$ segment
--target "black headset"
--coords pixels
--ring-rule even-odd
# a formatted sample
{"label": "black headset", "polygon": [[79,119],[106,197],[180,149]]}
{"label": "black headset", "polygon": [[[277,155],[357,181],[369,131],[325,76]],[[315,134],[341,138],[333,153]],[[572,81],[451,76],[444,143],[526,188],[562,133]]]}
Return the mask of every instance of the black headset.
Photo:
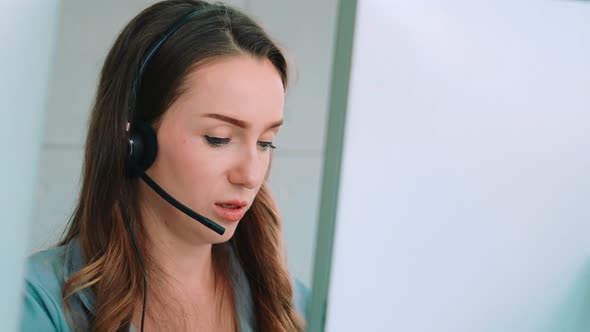
{"label": "black headset", "polygon": [[[223,227],[189,208],[170,195],[145,172],[153,163],[157,155],[158,146],[155,132],[150,125],[140,120],[133,120],[133,114],[137,103],[139,86],[146,67],[152,57],[171,36],[175,32],[192,18],[202,13],[216,11],[227,13],[229,9],[216,6],[212,6],[194,11],[178,20],[159,38],[149,48],[140,64],[138,72],[133,81],[127,113],[128,153],[125,163],[125,175],[130,178],[139,177],[162,198],[177,209],[219,234],[223,235],[225,231]],[[143,258],[131,225],[129,212],[124,204],[120,204],[121,213],[127,224],[143,273],[144,286],[141,325],[141,332],[143,332],[147,299],[147,275]]]}

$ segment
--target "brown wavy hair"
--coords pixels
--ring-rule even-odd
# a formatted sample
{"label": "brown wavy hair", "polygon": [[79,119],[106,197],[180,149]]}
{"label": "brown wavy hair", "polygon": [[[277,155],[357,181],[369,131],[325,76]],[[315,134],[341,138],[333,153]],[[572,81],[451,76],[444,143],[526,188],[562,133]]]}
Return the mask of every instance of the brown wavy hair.
{"label": "brown wavy hair", "polygon": [[[107,56],[101,72],[97,92],[89,121],[79,199],[60,245],[78,239],[86,265],[66,281],[63,290],[64,311],[70,320],[81,315],[68,305],[70,297],[89,287],[96,296],[95,310],[88,326],[93,331],[128,331],[139,300],[143,294],[143,274],[134,246],[119,208],[121,203],[128,207],[131,224],[143,253],[149,245],[142,227],[138,198],[138,179],[124,177],[125,158],[127,151],[127,108],[132,94],[132,84],[143,56],[152,43],[180,18],[192,12],[212,5],[204,1],[172,0],[157,3],[147,8],[131,20],[118,36]],[[287,87],[287,64],[281,51],[258,24],[237,9],[220,4],[214,4],[227,10],[206,11],[193,18],[173,34],[150,60],[141,81],[133,120],[141,120],[155,126],[161,116],[182,93],[187,74],[197,66],[215,58],[244,54],[271,61]],[[257,331],[303,331],[304,322],[294,309],[292,284],[284,262],[280,218],[268,186],[264,183],[230,243],[248,278],[253,301]],[[227,275],[228,265],[218,245],[213,245],[213,264],[220,276]],[[147,307],[147,317],[156,320],[153,301],[159,299],[154,287],[149,287],[151,305]],[[157,264],[145,256],[150,280],[157,279]]]}

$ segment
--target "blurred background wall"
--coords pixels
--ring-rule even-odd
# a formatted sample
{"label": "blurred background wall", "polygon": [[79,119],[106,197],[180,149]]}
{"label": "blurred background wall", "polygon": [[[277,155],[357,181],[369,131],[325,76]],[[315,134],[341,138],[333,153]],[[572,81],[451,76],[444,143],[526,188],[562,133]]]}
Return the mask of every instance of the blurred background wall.
{"label": "blurred background wall", "polygon": [[329,295],[326,331],[483,332],[590,332],[590,1],[514,1],[423,0],[415,1],[375,0],[358,2],[350,87],[348,105]]}
{"label": "blurred background wall", "polygon": [[[271,183],[284,219],[284,233],[288,247],[290,271],[310,286],[314,256],[325,134],[337,0],[305,1],[270,0],[233,0],[226,2],[244,10],[260,22],[285,50],[291,64],[291,83],[288,93],[284,127],[275,143],[278,147],[275,154]],[[34,207],[33,225],[29,251],[38,250],[54,243],[61,233],[74,206],[77,195],[87,120],[95,92],[99,73],[105,57],[117,34],[129,20],[156,0],[112,0],[94,1],[62,0],[59,10],[55,52],[51,68],[47,114],[43,129],[44,134],[40,159],[41,165]]]}
{"label": "blurred background wall", "polygon": [[40,3],[34,0],[25,0],[14,2],[0,0],[0,38],[2,45],[0,56],[0,112],[2,119],[0,134],[1,165],[0,170],[0,265],[3,271],[0,275],[0,310],[2,319],[0,325],[3,331],[15,331],[19,323],[19,312],[22,296],[20,292],[23,278],[23,262],[26,255],[31,223],[33,198],[39,165],[39,154],[42,139],[41,130],[44,123],[48,84],[55,41],[54,37],[57,23],[57,3],[48,1]]}

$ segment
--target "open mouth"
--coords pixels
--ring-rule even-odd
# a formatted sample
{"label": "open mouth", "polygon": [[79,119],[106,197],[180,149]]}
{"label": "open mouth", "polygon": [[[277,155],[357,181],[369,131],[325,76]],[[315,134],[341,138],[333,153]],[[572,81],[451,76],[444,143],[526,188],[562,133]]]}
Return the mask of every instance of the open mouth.
{"label": "open mouth", "polygon": [[224,208],[233,209],[237,209],[241,208],[241,206],[230,204],[220,203],[216,203],[216,205]]}
{"label": "open mouth", "polygon": [[244,215],[246,211],[247,203],[240,201],[230,201],[226,202],[221,202],[215,203],[215,209],[219,217],[226,220],[234,222],[239,221]]}

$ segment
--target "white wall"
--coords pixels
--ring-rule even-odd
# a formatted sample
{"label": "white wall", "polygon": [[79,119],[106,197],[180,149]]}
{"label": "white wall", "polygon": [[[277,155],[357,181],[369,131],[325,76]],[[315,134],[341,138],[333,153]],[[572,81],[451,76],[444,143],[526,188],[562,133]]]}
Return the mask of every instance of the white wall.
{"label": "white wall", "polygon": [[0,264],[2,271],[0,278],[0,310],[1,314],[0,331],[16,331],[19,321],[19,306],[23,284],[24,261],[26,253],[26,245],[31,224],[33,196],[37,175],[42,125],[45,114],[47,91],[57,17],[57,1],[37,1],[23,0],[18,2],[0,1],[0,11],[2,18],[0,25],[0,40],[2,40],[2,50],[0,54],[0,110],[2,117],[2,130],[0,130],[0,151],[2,151],[2,164],[0,168],[0,192],[1,212],[0,223],[2,227],[0,234]]}
{"label": "white wall", "polygon": [[358,2],[357,20],[333,262],[329,296],[326,331],[481,332],[590,332],[590,3],[581,1],[408,1],[376,0]]}
{"label": "white wall", "polygon": [[[289,266],[292,272],[310,286],[311,280],[323,153],[324,132],[330,76],[336,5],[337,0],[311,1],[234,0],[227,2],[246,10],[263,24],[285,49],[292,65],[292,80],[288,96],[284,127],[276,144],[280,148],[276,151],[271,182],[284,218],[284,232],[289,252]],[[99,72],[105,56],[120,29],[140,10],[157,1],[151,0],[114,0],[92,1],[64,0],[59,15],[58,39],[49,95],[49,106],[41,157],[41,170],[30,251],[40,249],[54,243],[61,233],[74,207],[78,186],[87,119],[96,87]],[[300,24],[303,16],[307,24]]]}

